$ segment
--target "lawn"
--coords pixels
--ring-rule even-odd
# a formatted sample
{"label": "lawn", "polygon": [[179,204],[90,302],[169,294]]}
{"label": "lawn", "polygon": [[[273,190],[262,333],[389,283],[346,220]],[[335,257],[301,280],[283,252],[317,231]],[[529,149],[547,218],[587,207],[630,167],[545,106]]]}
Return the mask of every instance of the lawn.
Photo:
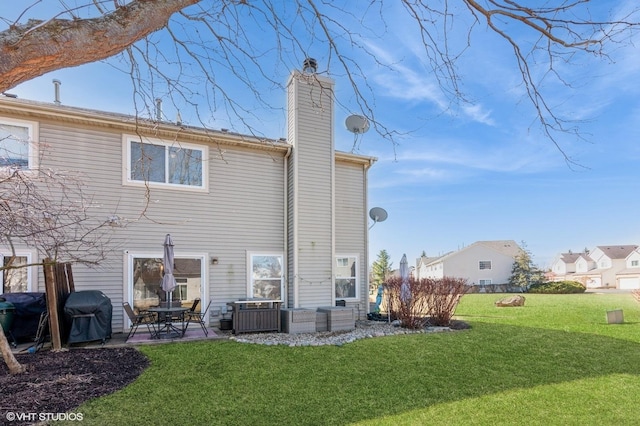
{"label": "lawn", "polygon": [[[505,295],[476,294],[463,297],[456,315],[473,326],[468,330],[445,333],[402,335],[363,340],[341,346],[305,347],[262,346],[225,341],[180,343],[140,348],[151,360],[151,366],[138,380],[119,392],[87,403],[75,411],[84,414],[83,425],[153,424],[228,425],[396,425],[400,424],[417,425],[614,425],[637,424],[640,413],[640,306],[629,294],[526,295],[526,306],[519,308],[495,308],[493,302]],[[625,324],[606,324],[606,310],[624,309]]]}

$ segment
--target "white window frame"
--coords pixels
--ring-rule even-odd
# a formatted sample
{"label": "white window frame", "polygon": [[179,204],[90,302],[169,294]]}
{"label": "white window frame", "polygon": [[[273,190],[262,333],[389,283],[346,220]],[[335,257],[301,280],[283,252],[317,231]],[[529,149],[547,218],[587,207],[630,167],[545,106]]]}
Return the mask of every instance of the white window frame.
{"label": "white window frame", "polygon": [[[39,149],[38,151],[39,123],[37,122],[13,119],[0,117],[0,127],[7,125],[26,128],[28,131],[28,161],[27,168],[21,169],[27,172],[35,173],[39,167],[38,158]],[[11,167],[7,166],[0,166],[0,170],[5,170]]]}
{"label": "white window frame", "polygon": [[[281,265],[280,288],[280,301],[284,300],[285,294],[285,285],[284,287],[286,266],[284,262],[284,254],[281,252],[255,252],[247,251],[247,281],[247,298],[254,298],[254,286],[253,263],[253,259],[256,257],[279,257]],[[272,280],[276,282],[276,279]]]}
{"label": "white window frame", "polygon": [[480,279],[479,281],[479,285],[482,286],[488,285],[492,285],[492,279]]}
{"label": "white window frame", "polygon": [[[359,255],[352,253],[350,254],[336,254],[334,258],[335,265],[335,269],[336,273],[333,282],[333,293],[335,300],[355,301],[360,299],[360,278]],[[355,297],[338,297],[336,294],[336,285],[338,279],[354,279],[355,283]],[[355,259],[355,277],[348,276],[350,277],[342,276],[338,275],[338,259],[353,258]]]}
{"label": "white window frame", "polygon": [[[33,270],[34,266],[27,266],[27,292],[31,292],[34,291],[33,280]],[[26,257],[27,264],[32,264],[32,253],[20,251],[16,251],[15,255],[18,257]],[[4,292],[4,270],[0,275],[0,282],[1,284],[0,289],[0,294]],[[0,264],[4,266],[4,261],[5,257],[9,257],[12,255],[6,255],[0,252]]]}
{"label": "white window frame", "polygon": [[[164,254],[161,252],[133,252],[126,251],[126,283],[127,287],[125,290],[127,295],[126,300],[132,306],[134,305],[133,294],[134,287],[133,278],[133,269],[134,259],[139,258],[162,259]],[[208,254],[198,253],[181,252],[174,254],[174,259],[200,259],[201,263],[201,288],[199,296],[201,300],[200,306],[207,306],[209,293],[208,288],[208,272],[206,259],[208,259]]]}
{"label": "white window frame", "polygon": [[631,260],[631,267],[636,267],[640,266],[640,261],[638,260]]}
{"label": "white window frame", "polygon": [[[123,141],[122,145],[124,162],[123,167],[123,184],[131,186],[152,187],[176,189],[187,191],[208,192],[209,181],[208,162],[208,146],[174,141],[165,141],[160,139],[150,138],[126,134],[123,137]],[[202,152],[202,186],[176,184],[166,182],[166,176],[164,182],[143,181],[132,179],[131,172],[131,142],[163,146],[167,148],[178,146],[185,149],[198,150]],[[165,154],[165,170],[168,170],[168,159]]]}
{"label": "white window frame", "polygon": [[[492,261],[490,260],[481,260],[478,262],[479,268],[479,270],[492,270]],[[488,268],[487,266],[488,263]]]}

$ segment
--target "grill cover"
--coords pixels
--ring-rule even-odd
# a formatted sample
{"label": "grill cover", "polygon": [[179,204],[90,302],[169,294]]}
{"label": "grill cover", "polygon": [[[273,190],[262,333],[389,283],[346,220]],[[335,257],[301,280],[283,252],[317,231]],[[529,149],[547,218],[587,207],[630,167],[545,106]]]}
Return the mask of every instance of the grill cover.
{"label": "grill cover", "polygon": [[46,300],[45,293],[31,292],[22,292],[20,293],[6,293],[0,296],[8,302],[12,303],[15,309],[12,324],[10,330],[13,337],[18,341],[34,339],[36,335],[41,314],[46,311]]}
{"label": "grill cover", "polygon": [[67,323],[69,332],[68,344],[100,340],[104,341],[111,337],[112,330],[111,326],[112,316],[112,304],[109,298],[103,292],[96,290],[87,290],[70,293],[65,304],[64,309],[65,319]]}

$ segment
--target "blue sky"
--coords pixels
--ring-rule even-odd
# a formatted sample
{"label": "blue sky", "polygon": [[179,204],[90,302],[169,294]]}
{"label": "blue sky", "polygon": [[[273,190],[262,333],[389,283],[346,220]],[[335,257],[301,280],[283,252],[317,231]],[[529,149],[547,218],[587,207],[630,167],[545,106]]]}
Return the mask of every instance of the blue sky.
{"label": "blue sky", "polygon": [[[547,77],[542,87],[549,103],[563,116],[577,121],[586,140],[560,134],[556,137],[565,153],[578,165],[568,166],[559,150],[542,134],[535,113],[525,95],[515,61],[506,43],[480,25],[474,30],[471,47],[456,62],[469,103],[456,103],[443,94],[425,59],[420,42],[406,17],[395,5],[384,8],[387,32],[372,24],[360,41],[380,61],[393,66],[385,68],[341,39],[337,40],[364,71],[377,119],[401,133],[394,145],[372,130],[355,140],[356,152],[379,158],[369,174],[369,205],[382,207],[389,213],[388,219],[370,229],[370,260],[374,261],[380,249],[387,249],[396,268],[405,252],[410,260],[418,257],[424,249],[429,257],[456,250],[480,240],[510,239],[526,243],[540,267],[548,266],[555,255],[570,249],[576,251],[601,245],[640,244],[640,229],[636,215],[640,209],[640,55],[632,44],[613,45],[609,59],[577,55],[573,64],[555,64],[571,87]],[[131,86],[127,75],[118,70],[118,59],[51,73],[10,90],[21,98],[53,101],[53,77],[61,80],[62,104],[127,113],[132,113]],[[251,93],[223,72],[217,76],[238,101],[255,112],[255,124],[267,137],[285,137],[285,92],[256,76],[254,82],[272,108],[257,103]],[[336,110],[336,148],[351,152],[355,137],[344,128],[344,120],[350,113],[359,113],[346,79],[337,66],[335,58],[327,56],[325,44],[310,36],[305,47],[319,61],[321,71],[335,72],[338,101],[343,105]],[[263,60],[273,79],[284,83],[291,68],[301,63],[300,52],[290,52],[280,64],[273,52]],[[219,110],[209,116],[210,126],[244,131],[235,120]],[[453,34],[449,40],[452,48],[461,48],[465,33]],[[183,106],[180,111],[185,123],[193,119],[190,110]],[[454,26],[468,25],[468,18],[461,14]],[[530,34],[517,33],[523,44],[531,43]],[[619,9],[632,5],[632,1],[618,1]],[[543,68],[533,70],[542,78]]]}

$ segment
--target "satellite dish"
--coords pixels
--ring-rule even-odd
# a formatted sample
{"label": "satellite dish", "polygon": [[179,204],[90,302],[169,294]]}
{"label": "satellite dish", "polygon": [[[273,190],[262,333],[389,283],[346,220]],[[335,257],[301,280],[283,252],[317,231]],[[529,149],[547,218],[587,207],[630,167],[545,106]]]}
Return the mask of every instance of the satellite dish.
{"label": "satellite dish", "polygon": [[387,219],[388,215],[386,211],[382,208],[378,207],[374,207],[369,211],[369,215],[370,217],[374,222],[369,229],[371,229],[376,223],[385,221]]}
{"label": "satellite dish", "polygon": [[368,119],[361,115],[351,115],[346,118],[345,123],[346,129],[355,134],[361,134],[366,133],[369,129],[370,125]]}

